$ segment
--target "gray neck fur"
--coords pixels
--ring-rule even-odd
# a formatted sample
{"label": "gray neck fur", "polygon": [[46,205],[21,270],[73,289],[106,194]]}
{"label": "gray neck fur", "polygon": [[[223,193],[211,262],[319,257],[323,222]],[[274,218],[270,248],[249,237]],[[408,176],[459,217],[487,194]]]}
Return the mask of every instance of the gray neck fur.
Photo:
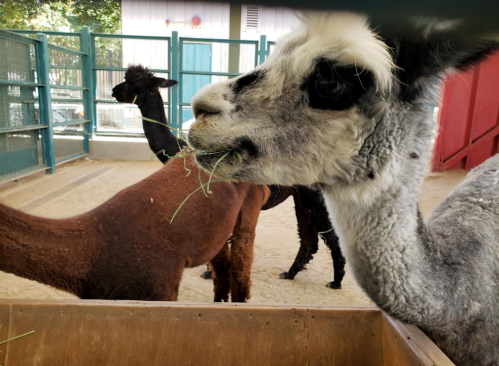
{"label": "gray neck fur", "polygon": [[424,172],[431,157],[435,126],[429,109],[426,113],[421,108],[400,108],[376,125],[379,130],[388,125],[391,131],[386,135],[378,131],[373,135],[385,137],[376,144],[390,151],[390,159],[377,175],[390,175],[390,183],[371,200],[351,200],[346,187],[324,186],[325,198],[334,228],[339,236],[342,250],[358,282],[375,303],[389,314],[405,322],[418,325],[459,365],[495,365],[499,360],[499,307],[498,302],[499,286],[499,192],[497,185],[499,178],[499,155],[491,159],[470,175],[434,213],[425,225],[418,207],[418,199]]}

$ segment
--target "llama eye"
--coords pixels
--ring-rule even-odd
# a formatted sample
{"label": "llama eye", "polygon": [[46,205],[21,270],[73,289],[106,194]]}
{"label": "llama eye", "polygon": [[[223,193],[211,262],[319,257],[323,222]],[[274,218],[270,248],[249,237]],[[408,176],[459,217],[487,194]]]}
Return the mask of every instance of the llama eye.
{"label": "llama eye", "polygon": [[315,88],[318,95],[325,98],[330,98],[335,97],[341,94],[345,91],[346,85],[336,80],[324,79],[320,79],[315,81]]}
{"label": "llama eye", "polygon": [[305,99],[309,107],[314,109],[329,110],[344,110],[351,107],[359,101],[361,97],[371,90],[374,84],[374,79],[372,73],[368,70],[362,69],[360,73],[356,66],[350,66],[342,65],[333,61],[323,60],[319,60],[312,73],[304,79],[300,87],[307,94]]}

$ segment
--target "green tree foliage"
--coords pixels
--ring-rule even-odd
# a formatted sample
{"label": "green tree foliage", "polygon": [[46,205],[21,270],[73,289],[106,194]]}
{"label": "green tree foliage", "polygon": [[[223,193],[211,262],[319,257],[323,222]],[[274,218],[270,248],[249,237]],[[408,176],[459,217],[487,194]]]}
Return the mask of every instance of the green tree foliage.
{"label": "green tree foliage", "polygon": [[120,29],[120,4],[114,0],[73,0],[69,1],[51,0],[0,0],[0,26],[5,29],[15,29],[48,31],[48,30],[68,32],[78,32],[82,26],[89,26],[93,32],[102,33],[117,33]]}
{"label": "green tree foliage", "polygon": [[[66,32],[71,33],[79,33],[83,26],[89,26],[92,33],[109,33],[113,34],[120,33],[121,27],[121,11],[120,2],[113,0],[71,0],[67,1],[55,0],[0,0],[0,28],[25,30]],[[97,38],[94,51],[97,60],[104,60],[108,64],[108,55],[112,53],[112,66],[121,67],[121,54],[122,47],[120,39],[106,38]],[[49,56],[51,63],[55,68],[76,66],[79,58],[52,51]],[[56,45],[76,50],[80,49],[79,37],[75,34],[75,36],[58,36],[52,35],[48,36],[49,42]],[[53,73],[59,79],[59,72]]]}
{"label": "green tree foliage", "polygon": [[[121,26],[120,11],[120,4],[112,0],[73,0],[69,1],[53,0],[0,0],[0,28],[9,29],[30,30],[43,32],[50,31],[73,33],[68,35],[49,35],[48,40],[52,44],[76,50],[80,50],[80,40],[79,33],[83,26],[89,26],[93,33],[120,33]],[[67,85],[81,85],[81,57],[65,52],[49,48],[50,79],[52,84]],[[107,66],[122,67],[122,48],[121,39],[97,37],[95,41],[94,55],[97,61]],[[8,48],[6,45],[0,45],[0,52]],[[35,37],[34,33],[28,36]]]}

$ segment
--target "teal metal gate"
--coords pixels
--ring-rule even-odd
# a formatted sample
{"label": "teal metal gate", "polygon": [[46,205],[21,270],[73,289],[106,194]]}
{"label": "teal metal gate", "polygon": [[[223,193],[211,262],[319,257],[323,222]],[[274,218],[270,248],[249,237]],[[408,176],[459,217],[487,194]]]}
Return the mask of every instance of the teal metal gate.
{"label": "teal metal gate", "polygon": [[47,127],[42,126],[38,117],[38,111],[35,106],[37,90],[41,85],[36,79],[36,49],[40,48],[37,41],[24,38],[11,33],[4,32],[0,34],[0,48],[11,50],[0,54],[0,104],[0,177],[15,173],[37,170],[43,166],[41,145],[38,140],[41,130]]}
{"label": "teal metal gate", "polygon": [[[92,88],[93,102],[92,106],[94,118],[94,133],[102,135],[112,135],[143,136],[142,121],[140,112],[136,106],[119,104],[112,96],[112,88],[122,82],[126,68],[130,64],[140,64],[147,67],[159,77],[170,78],[170,72],[171,37],[156,37],[98,34],[91,34],[92,74],[93,83]],[[161,89],[161,93],[164,102],[166,115],[171,119],[170,104],[172,89]]]}
{"label": "teal metal gate", "polygon": [[179,117],[182,124],[193,117],[192,111],[190,107],[190,102],[195,93],[204,86],[212,82],[210,75],[204,74],[192,74],[188,72],[206,72],[210,73],[212,70],[212,45],[204,43],[186,42],[181,41],[180,63],[181,67],[181,79],[179,85],[179,93],[180,97],[179,108]]}

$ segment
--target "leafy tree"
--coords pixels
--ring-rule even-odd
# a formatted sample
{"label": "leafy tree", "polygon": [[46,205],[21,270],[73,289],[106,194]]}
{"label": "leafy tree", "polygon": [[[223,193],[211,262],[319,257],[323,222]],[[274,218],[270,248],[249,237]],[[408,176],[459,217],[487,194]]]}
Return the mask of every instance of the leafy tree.
{"label": "leafy tree", "polygon": [[68,1],[54,0],[0,0],[0,27],[10,29],[35,30],[46,31],[51,30],[55,31],[76,32],[80,30],[82,26],[89,26],[93,32],[102,33],[117,33],[120,29],[120,3],[114,0],[72,0]]}
{"label": "leafy tree", "polygon": [[[72,0],[68,1],[56,0],[0,0],[0,28],[9,29],[78,33],[83,26],[89,26],[93,33],[108,33],[115,34],[120,32],[121,28],[120,3],[114,0]],[[63,53],[54,51],[49,54],[51,64],[55,68],[50,76],[54,78],[53,82],[75,83],[78,78],[74,72],[68,71],[78,63],[79,58]],[[121,66],[121,39],[96,38],[95,54],[96,60],[107,60],[109,51],[113,54],[112,66]],[[59,36],[51,35],[47,37],[50,43],[67,48],[80,50],[79,36]]]}

